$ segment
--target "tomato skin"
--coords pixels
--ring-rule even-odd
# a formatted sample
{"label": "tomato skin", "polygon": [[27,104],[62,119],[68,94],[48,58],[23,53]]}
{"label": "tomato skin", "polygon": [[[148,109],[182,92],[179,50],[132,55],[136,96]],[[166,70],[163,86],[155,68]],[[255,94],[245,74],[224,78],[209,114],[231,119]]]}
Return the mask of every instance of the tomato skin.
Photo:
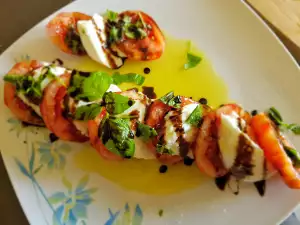
{"label": "tomato skin", "polygon": [[148,36],[144,38],[139,40],[126,38],[120,42],[115,45],[130,59],[140,61],[145,61],[154,60],[160,58],[164,51],[165,47],[165,40],[164,36],[159,27],[154,20],[154,19],[147,14],[141,11],[125,11],[120,13],[120,17],[129,16],[134,18],[138,18],[142,17],[145,24],[151,25],[151,29],[147,29],[147,34]]}
{"label": "tomato skin", "polygon": [[[79,36],[77,28],[77,21],[82,20],[90,20],[91,16],[78,12],[62,12],[58,14],[53,18],[53,19],[49,21],[46,27],[46,30],[47,34],[54,45],[55,45],[61,50],[66,53],[76,55],[86,55],[86,53],[83,47],[82,46]],[[70,31],[72,31],[71,35],[75,35],[76,39],[79,43],[81,47],[78,51],[74,51],[73,49],[69,47],[67,42],[66,41],[66,37],[67,39],[69,34],[70,36]]]}
{"label": "tomato skin", "polygon": [[107,149],[99,138],[98,135],[99,125],[100,127],[101,122],[106,115],[106,109],[103,108],[103,109],[99,115],[93,120],[88,121],[88,127],[90,142],[91,144],[104,159],[118,161],[120,161],[124,159],[122,157],[111,152]]}
{"label": "tomato skin", "polygon": [[[16,89],[15,85],[12,84],[8,82],[5,82],[4,87],[4,103],[17,118],[22,121],[33,125],[44,126],[44,122],[43,122],[42,118],[35,114],[33,110],[28,106],[18,97],[17,96]],[[22,62],[16,63],[8,73],[9,74],[19,75],[22,76],[26,74],[35,69],[37,69],[42,66],[42,64],[35,60],[33,60],[29,62]]]}
{"label": "tomato skin", "polygon": [[45,88],[42,102],[40,107],[43,118],[46,125],[49,130],[53,132],[56,136],[63,140],[70,141],[81,142],[85,142],[89,138],[81,134],[81,133],[70,120],[65,118],[63,115],[63,104],[64,98],[67,93],[67,87],[69,86],[71,75],[68,71],[63,75],[61,75],[59,80],[54,80]]}

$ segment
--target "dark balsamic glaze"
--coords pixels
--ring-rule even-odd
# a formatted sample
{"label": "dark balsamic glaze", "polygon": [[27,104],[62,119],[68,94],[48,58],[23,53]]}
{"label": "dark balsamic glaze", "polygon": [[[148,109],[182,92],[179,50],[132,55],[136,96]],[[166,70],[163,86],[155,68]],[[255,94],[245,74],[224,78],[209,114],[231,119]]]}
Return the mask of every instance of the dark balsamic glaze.
{"label": "dark balsamic glaze", "polygon": [[228,183],[230,179],[231,173],[228,173],[223,176],[215,178],[215,183],[218,188],[223,191]]}
{"label": "dark balsamic glaze", "polygon": [[144,70],[144,74],[149,74],[151,72],[150,68],[146,67],[147,68],[144,68],[143,72]]}
{"label": "dark balsamic glaze", "polygon": [[58,58],[56,58],[56,59],[52,61],[52,64],[59,66],[63,66],[63,64],[64,64],[62,60]]}
{"label": "dark balsamic glaze", "polygon": [[167,165],[161,165],[159,169],[160,174],[161,173],[163,173],[167,172],[168,168]]}
{"label": "dark balsamic glaze", "polygon": [[260,196],[264,196],[266,189],[266,181],[267,167],[267,163],[265,158],[264,163],[264,169],[263,180],[255,182],[254,184],[257,190],[260,195]]}
{"label": "dark balsamic glaze", "polygon": [[154,87],[150,87],[144,86],[142,88],[142,93],[145,94],[148,98],[152,99],[156,99],[157,97],[156,93],[154,91]]}
{"label": "dark balsamic glaze", "polygon": [[53,133],[50,133],[49,136],[50,142],[52,143],[58,140],[60,138],[58,137]]}

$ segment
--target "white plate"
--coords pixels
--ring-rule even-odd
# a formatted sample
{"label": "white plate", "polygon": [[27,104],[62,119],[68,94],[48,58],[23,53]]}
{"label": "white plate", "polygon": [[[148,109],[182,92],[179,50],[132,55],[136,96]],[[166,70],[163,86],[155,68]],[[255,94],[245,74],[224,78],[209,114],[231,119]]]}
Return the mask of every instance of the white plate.
{"label": "white plate", "polygon": [[[132,218],[132,224],[215,224],[272,225],[280,222],[300,201],[300,194],[287,188],[276,178],[268,181],[266,197],[260,198],[251,185],[246,185],[239,196],[234,196],[229,192],[220,192],[214,186],[212,181],[182,193],[165,196],[152,196],[125,190],[94,173],[87,174],[74,166],[72,159],[73,155],[80,150],[80,145],[57,142],[51,151],[59,154],[53,162],[48,146],[35,141],[46,142],[47,132],[40,130],[37,136],[33,128],[19,129],[20,123],[12,118],[11,114],[2,104],[0,129],[1,139],[1,151],[10,177],[21,204],[31,224],[35,225],[52,224],[64,224],[53,221],[54,211],[59,218],[63,213],[68,225],[79,224],[114,224],[113,220],[128,216]],[[191,39],[204,51],[216,70],[225,80],[229,87],[231,98],[241,103],[247,108],[263,109],[273,104],[280,110],[287,120],[300,123],[300,101],[298,95],[300,80],[299,69],[286,50],[274,35],[242,2],[235,0],[222,1],[218,0],[153,0],[149,1],[133,0],[112,0],[108,1],[94,0],[79,0],[60,10],[63,11],[80,11],[88,13],[103,12],[108,8],[117,11],[128,9],[141,9],[152,15],[163,29],[173,36]],[[57,57],[69,60],[75,58],[59,52],[46,38],[44,27],[48,19],[46,19],[33,28],[3,53],[0,59],[0,73],[4,75],[14,63],[14,58],[26,54],[41,60],[51,60]],[[27,174],[31,167],[35,169],[39,167],[40,163],[44,166],[34,175]],[[157,213],[160,208],[164,209],[164,217],[159,217]],[[67,192],[77,187],[77,202],[73,192]],[[300,139],[294,139],[295,146],[300,147]],[[72,197],[64,203],[60,202],[68,195]]]}

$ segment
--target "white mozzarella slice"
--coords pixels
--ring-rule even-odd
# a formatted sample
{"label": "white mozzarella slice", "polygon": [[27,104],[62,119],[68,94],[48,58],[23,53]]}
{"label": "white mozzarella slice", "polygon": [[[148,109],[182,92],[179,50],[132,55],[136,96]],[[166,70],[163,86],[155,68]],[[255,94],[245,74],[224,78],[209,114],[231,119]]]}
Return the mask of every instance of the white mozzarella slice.
{"label": "white mozzarella slice", "polygon": [[250,145],[253,150],[251,162],[253,166],[252,171],[252,175],[248,175],[243,179],[244,181],[253,182],[261,180],[264,178],[264,159],[265,159],[263,150],[254,142],[250,138],[247,134],[243,132],[239,129],[236,115],[227,115],[221,114],[221,124],[219,128],[219,141],[218,141],[224,164],[227,169],[230,169],[234,164],[237,155],[239,140],[240,135],[242,135],[249,141]]}
{"label": "white mozzarella slice", "polygon": [[157,158],[147,149],[149,148],[145,142],[140,138],[135,137],[134,139],[135,143],[135,149],[134,156],[132,157],[139,159],[153,159]]}
{"label": "white mozzarella slice", "polygon": [[20,92],[17,94],[20,99],[28,106],[32,108],[32,110],[40,116],[41,116],[40,106],[33,103],[22,93]]}
{"label": "white mozzarella slice", "polygon": [[77,24],[80,37],[83,45],[88,55],[94,60],[110,68],[118,68],[122,66],[123,62],[122,58],[115,56],[106,46],[107,39],[105,29],[105,20],[99,14],[94,14],[92,20],[86,20],[78,21]]}
{"label": "white mozzarella slice", "polygon": [[88,136],[88,123],[87,121],[73,120],[73,123],[75,126],[83,135]]}

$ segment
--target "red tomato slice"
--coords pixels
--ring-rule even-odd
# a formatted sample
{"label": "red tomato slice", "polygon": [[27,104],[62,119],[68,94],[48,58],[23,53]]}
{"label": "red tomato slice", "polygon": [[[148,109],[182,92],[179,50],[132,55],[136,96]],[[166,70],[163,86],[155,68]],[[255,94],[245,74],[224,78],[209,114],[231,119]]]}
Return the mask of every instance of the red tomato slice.
{"label": "red tomato slice", "polygon": [[[16,117],[20,120],[27,123],[35,125],[42,126],[44,125],[42,118],[37,115],[36,114],[32,109],[32,108],[26,105],[21,99],[17,97],[15,85],[11,84],[12,83],[5,82],[4,87],[4,103]],[[29,62],[20,62],[14,65],[12,69],[7,73],[9,74],[19,75],[21,76],[26,74],[29,72],[42,66],[38,61],[34,60],[33,60]]]}
{"label": "red tomato slice", "polygon": [[42,116],[47,127],[50,130],[58,137],[63,140],[81,142],[85,142],[89,138],[81,134],[81,133],[70,120],[66,119],[63,115],[63,102],[64,98],[67,93],[67,88],[69,84],[71,77],[71,73],[66,73],[61,76],[59,81],[55,80],[50,83],[45,89],[43,99],[40,107]]}
{"label": "red tomato slice", "polygon": [[[146,117],[145,122],[148,125],[154,128],[158,131],[158,135],[156,139],[153,140],[151,144],[149,144],[149,149],[156,157],[160,162],[167,164],[174,164],[178,163],[184,159],[181,156],[177,155],[161,154],[156,152],[156,146],[162,134],[161,135],[159,131],[162,126],[163,126],[164,122],[164,118],[167,113],[171,110],[171,107],[168,105],[159,100],[156,100],[149,106]],[[184,106],[189,104],[194,103],[194,101],[188,98],[182,97],[181,98],[181,107],[185,107]]]}
{"label": "red tomato slice", "polygon": [[[80,55],[86,55],[86,53],[81,42],[78,32],[77,27],[77,21],[82,20],[90,20],[91,18],[90,16],[79,12],[61,12],[55,16],[52,20],[50,20],[46,27],[47,33],[53,43],[64,52],[69,54]],[[76,41],[78,45],[76,46],[72,46],[72,41],[67,40],[71,38],[74,41]]]}
{"label": "red tomato slice", "polygon": [[145,24],[151,27],[150,29],[146,27],[147,37],[139,40],[126,38],[115,44],[129,59],[146,61],[149,60],[154,60],[160,58],[164,50],[165,46],[165,39],[163,34],[153,18],[141,11],[125,11],[120,14],[121,19],[125,15],[130,17],[132,22],[134,22],[142,17]]}
{"label": "red tomato slice", "polygon": [[98,152],[104,159],[113,160],[122,160],[124,159],[120,156],[113,153],[107,149],[99,138],[98,135],[99,125],[100,125],[103,118],[105,117],[106,113],[106,109],[103,109],[101,113],[93,120],[88,121],[88,126],[89,136],[92,147],[94,147]]}

